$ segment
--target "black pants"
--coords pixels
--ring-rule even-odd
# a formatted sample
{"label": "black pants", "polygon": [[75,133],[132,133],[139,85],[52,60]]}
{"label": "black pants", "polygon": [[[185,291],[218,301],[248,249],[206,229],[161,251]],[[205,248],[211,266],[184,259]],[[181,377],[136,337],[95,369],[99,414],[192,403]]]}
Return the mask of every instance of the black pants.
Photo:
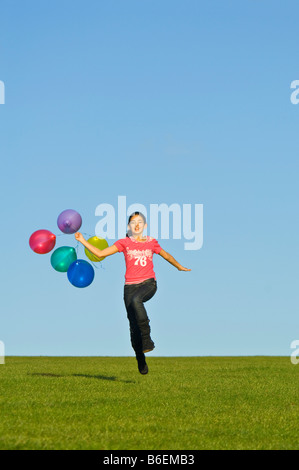
{"label": "black pants", "polygon": [[137,357],[143,354],[141,329],[143,325],[149,322],[146,310],[144,306],[144,303],[153,297],[157,290],[157,284],[155,278],[150,278],[141,283],[128,285],[128,284],[124,286],[124,300],[127,312],[127,316],[130,326],[130,331],[131,343]]}

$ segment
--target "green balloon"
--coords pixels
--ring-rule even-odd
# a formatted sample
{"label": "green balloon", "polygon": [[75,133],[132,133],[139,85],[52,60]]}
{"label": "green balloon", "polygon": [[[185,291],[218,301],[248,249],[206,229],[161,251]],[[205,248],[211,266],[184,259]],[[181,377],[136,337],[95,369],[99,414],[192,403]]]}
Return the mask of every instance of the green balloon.
{"label": "green balloon", "polygon": [[71,263],[77,260],[76,250],[72,247],[66,246],[64,246],[57,249],[52,253],[51,258],[51,264],[54,269],[59,272],[67,272],[69,267]]}

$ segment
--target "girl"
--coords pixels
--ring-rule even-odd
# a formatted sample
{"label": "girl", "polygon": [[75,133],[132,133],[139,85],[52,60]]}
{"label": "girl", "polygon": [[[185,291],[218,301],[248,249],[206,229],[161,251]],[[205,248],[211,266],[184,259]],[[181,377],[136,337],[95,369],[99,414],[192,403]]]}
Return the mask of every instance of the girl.
{"label": "girl", "polygon": [[169,253],[162,249],[157,240],[149,236],[143,236],[143,231],[147,226],[145,216],[139,212],[135,212],[129,216],[128,225],[128,231],[126,238],[116,241],[113,245],[102,250],[100,250],[86,241],[80,232],[75,233],[75,238],[80,242],[93,254],[98,257],[104,257],[109,256],[118,252],[123,252],[125,257],[126,267],[124,291],[124,301],[129,322],[130,330],[131,343],[134,350],[138,364],[138,369],[141,374],[148,374],[148,369],[144,354],[153,350],[155,346],[151,338],[150,333],[149,319],[145,310],[144,303],[152,298],[157,290],[157,286],[156,277],[153,268],[153,253],[158,254],[181,271],[192,271],[180,265]]}

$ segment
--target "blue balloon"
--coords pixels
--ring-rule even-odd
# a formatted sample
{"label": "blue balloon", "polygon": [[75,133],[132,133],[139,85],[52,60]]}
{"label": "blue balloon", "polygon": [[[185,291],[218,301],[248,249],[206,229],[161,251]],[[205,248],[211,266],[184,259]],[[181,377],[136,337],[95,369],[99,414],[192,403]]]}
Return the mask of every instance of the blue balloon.
{"label": "blue balloon", "polygon": [[70,283],[74,286],[79,288],[83,288],[89,286],[92,282],[94,278],[94,268],[90,263],[85,260],[78,259],[72,263],[69,267],[67,272],[67,276]]}

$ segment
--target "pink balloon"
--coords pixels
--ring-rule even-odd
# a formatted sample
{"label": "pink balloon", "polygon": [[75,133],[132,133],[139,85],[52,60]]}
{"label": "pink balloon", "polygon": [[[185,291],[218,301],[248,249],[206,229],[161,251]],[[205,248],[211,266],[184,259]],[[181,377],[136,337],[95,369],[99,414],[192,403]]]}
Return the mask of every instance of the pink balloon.
{"label": "pink balloon", "polygon": [[55,234],[54,234],[48,230],[44,230],[42,229],[36,231],[30,236],[29,243],[31,249],[36,253],[41,254],[45,254],[51,251],[54,247],[56,243],[56,238]]}

